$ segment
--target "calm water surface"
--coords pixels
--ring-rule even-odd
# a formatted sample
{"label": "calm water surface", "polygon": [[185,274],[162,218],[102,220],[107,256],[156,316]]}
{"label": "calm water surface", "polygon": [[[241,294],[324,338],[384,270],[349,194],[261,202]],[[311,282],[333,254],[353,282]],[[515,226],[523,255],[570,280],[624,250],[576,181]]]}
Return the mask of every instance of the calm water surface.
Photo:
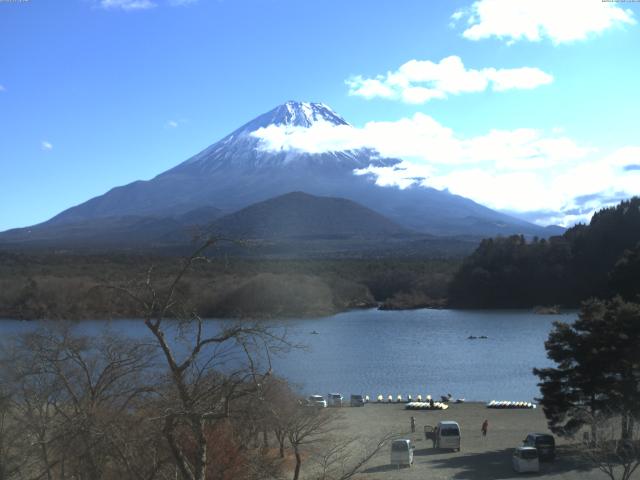
{"label": "calm water surface", "polygon": [[[522,311],[424,310],[390,311],[366,310],[352,311],[325,318],[281,321],[287,328],[292,339],[309,347],[274,359],[274,371],[295,383],[306,393],[340,392],[347,397],[351,393],[369,394],[372,398],[378,395],[439,395],[447,393],[470,400],[531,400],[540,394],[531,368],[551,365],[545,354],[544,343],[554,321],[573,322],[577,316],[575,312],[559,315],[539,315]],[[110,327],[133,337],[144,337],[148,335],[140,320],[117,320]],[[0,324],[0,332],[3,336],[33,328],[38,323],[3,320]],[[86,321],[79,324],[79,330],[89,334],[101,331],[106,322]],[[471,335],[478,337],[484,335],[487,339],[468,340]]]}

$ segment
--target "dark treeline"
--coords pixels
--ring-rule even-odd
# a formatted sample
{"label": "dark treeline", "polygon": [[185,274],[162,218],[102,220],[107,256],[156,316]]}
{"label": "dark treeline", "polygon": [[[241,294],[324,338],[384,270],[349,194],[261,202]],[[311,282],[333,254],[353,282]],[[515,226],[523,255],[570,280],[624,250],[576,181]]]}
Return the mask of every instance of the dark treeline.
{"label": "dark treeline", "polygon": [[449,304],[459,307],[492,308],[529,308],[538,305],[559,305],[567,307],[577,307],[583,300],[591,297],[608,298],[618,294],[632,301],[640,292],[640,198],[635,197],[614,207],[603,209],[594,215],[589,225],[580,224],[571,228],[563,236],[527,241],[523,236],[515,236],[484,240],[475,252],[465,260],[451,282],[449,289]]}
{"label": "dark treeline", "polygon": [[[405,308],[443,304],[448,284],[460,262],[456,259],[392,259],[258,259],[217,256],[195,266],[181,284],[182,294],[199,314],[206,317],[227,316],[247,316],[260,317],[326,315],[352,308],[371,307],[382,303],[388,308]],[[99,286],[116,282],[144,279],[151,264],[158,282],[168,281],[180,262],[180,258],[117,254],[92,255],[0,253],[0,318],[18,318],[25,319],[48,318],[80,319],[87,318],[122,318],[136,316],[135,307],[125,298],[114,298],[113,292]]]}

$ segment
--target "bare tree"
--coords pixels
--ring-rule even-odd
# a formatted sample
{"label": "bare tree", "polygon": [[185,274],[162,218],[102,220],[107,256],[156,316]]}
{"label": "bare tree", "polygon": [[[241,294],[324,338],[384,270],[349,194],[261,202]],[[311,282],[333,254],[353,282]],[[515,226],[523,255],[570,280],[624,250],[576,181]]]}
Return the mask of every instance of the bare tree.
{"label": "bare tree", "polygon": [[19,435],[15,425],[12,421],[11,408],[11,400],[9,395],[3,391],[0,391],[0,480],[9,480],[18,477],[20,470],[25,466],[25,457],[20,450],[26,446]]}
{"label": "bare tree", "polygon": [[585,435],[581,450],[586,459],[600,470],[612,480],[629,480],[640,465],[640,430],[637,419],[625,419],[630,425],[624,424],[617,414],[601,414],[591,419],[591,435]]}
{"label": "bare tree", "polygon": [[263,420],[277,439],[280,457],[284,459],[287,440],[296,455],[296,468],[293,475],[299,477],[302,464],[303,453],[307,454],[314,468],[304,476],[317,480],[346,480],[356,475],[396,434],[387,433],[372,441],[365,442],[355,438],[341,439],[336,433],[341,429],[339,412],[332,410],[327,410],[306,406],[303,401],[290,386],[286,380],[272,376],[264,386],[262,400]]}
{"label": "bare tree", "polygon": [[277,441],[280,458],[284,458],[291,412],[296,411],[300,404],[299,396],[295,394],[286,380],[272,376],[267,383],[266,381],[260,398],[263,415],[262,420],[262,428],[273,433]]}
{"label": "bare tree", "polygon": [[32,363],[21,361],[14,357],[12,367],[14,376],[12,386],[13,392],[11,400],[11,418],[14,423],[19,426],[21,435],[16,437],[24,446],[30,445],[22,450],[23,457],[30,466],[29,470],[39,472],[39,476],[49,480],[53,480],[53,470],[57,461],[51,451],[59,424],[59,416],[56,410],[58,387],[53,379],[38,375],[25,375],[27,369],[32,372]]}
{"label": "bare tree", "polygon": [[11,355],[3,360],[3,379],[11,385],[13,422],[21,427],[21,435],[31,447],[23,452],[24,457],[34,459],[26,470],[34,478],[64,478],[69,477],[98,479],[116,475],[142,479],[154,478],[145,457],[156,452],[149,448],[140,448],[135,456],[136,464],[129,462],[124,447],[133,436],[130,429],[135,423],[136,403],[148,398],[154,391],[144,379],[154,362],[153,349],[149,346],[110,334],[88,337],[73,334],[69,327],[55,330],[43,329],[23,335],[15,339]]}
{"label": "bare tree", "polygon": [[322,441],[324,437],[329,431],[329,425],[336,419],[335,412],[328,411],[325,409],[303,405],[298,405],[294,410],[290,412],[286,428],[287,438],[294,452],[295,458],[295,466],[293,480],[298,480],[302,463],[302,452],[303,448]]}
{"label": "bare tree", "polygon": [[[154,281],[151,268],[142,281],[107,287],[135,304],[151,339],[142,341],[109,334],[85,336],[74,333],[74,328],[44,329],[17,337],[3,352],[0,389],[9,385],[8,407],[0,411],[0,480],[12,477],[11,452],[21,453],[20,478],[55,480],[160,480],[182,478],[186,480],[212,480],[220,478],[271,479],[279,475],[282,462],[264,449],[271,401],[264,395],[271,384],[271,356],[274,352],[289,349],[284,330],[253,322],[205,322],[189,305],[185,277],[196,261],[202,260],[205,249],[216,242],[210,241],[182,263],[176,275],[167,283]],[[4,413],[20,431],[12,443],[26,446],[20,450],[13,447],[4,452]]]}
{"label": "bare tree", "polygon": [[342,440],[332,440],[327,442],[327,446],[316,451],[311,459],[318,465],[318,472],[313,480],[347,480],[353,478],[356,474],[361,473],[362,469],[385,447],[391,439],[395,438],[399,435],[392,433],[386,433],[379,436],[375,441],[365,442],[357,438],[350,438]]}
{"label": "bare tree", "polygon": [[[154,283],[151,268],[142,285],[109,286],[137,303],[145,325],[157,343],[168,371],[166,392],[161,403],[163,410],[160,420],[164,423],[162,430],[181,476],[187,480],[205,480],[207,474],[209,441],[207,430],[213,423],[232,417],[232,404],[240,398],[258,393],[261,385],[271,372],[269,356],[273,350],[286,347],[283,336],[275,334],[269,327],[257,323],[237,322],[221,325],[206,325],[202,318],[190,307],[181,292],[184,278],[196,262],[206,260],[205,251],[219,240],[211,238],[183,262],[176,275],[166,287],[162,288]],[[266,366],[257,360],[261,357],[266,358]]]}

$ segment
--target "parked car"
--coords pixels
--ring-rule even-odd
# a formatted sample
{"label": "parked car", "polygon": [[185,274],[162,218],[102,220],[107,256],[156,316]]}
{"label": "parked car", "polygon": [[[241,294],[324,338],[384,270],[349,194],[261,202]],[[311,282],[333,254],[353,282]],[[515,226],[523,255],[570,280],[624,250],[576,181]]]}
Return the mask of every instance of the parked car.
{"label": "parked car", "polygon": [[529,433],[523,442],[523,446],[527,446],[537,448],[539,458],[542,462],[546,460],[553,461],[555,458],[555,440],[553,436],[549,434],[537,433]]}
{"label": "parked car", "polygon": [[436,448],[452,449],[458,451],[460,450],[461,438],[461,432],[459,424],[454,421],[439,421],[434,431],[436,442]]}
{"label": "parked car", "polygon": [[405,465],[410,466],[413,462],[414,451],[415,447],[411,444],[411,440],[407,439],[399,439],[393,441],[391,445],[391,464],[400,466],[401,465]]}
{"label": "parked car", "polygon": [[312,395],[308,397],[307,401],[307,405],[309,406],[326,408],[327,406],[327,402],[322,395]]}
{"label": "parked car", "polygon": [[364,406],[365,404],[365,399],[363,395],[356,394],[352,394],[350,398],[350,405],[353,407]]}
{"label": "parked car", "polygon": [[533,472],[539,472],[539,458],[538,451],[535,447],[527,446],[521,446],[514,449],[512,460],[513,470],[520,473]]}
{"label": "parked car", "polygon": [[342,407],[343,400],[343,396],[339,393],[330,393],[327,395],[328,401],[328,406],[333,407]]}

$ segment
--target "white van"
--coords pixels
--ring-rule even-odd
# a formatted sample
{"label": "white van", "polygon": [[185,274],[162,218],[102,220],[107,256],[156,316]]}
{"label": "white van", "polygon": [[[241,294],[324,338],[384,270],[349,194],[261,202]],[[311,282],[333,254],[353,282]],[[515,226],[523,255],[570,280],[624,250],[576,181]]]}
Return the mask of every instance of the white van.
{"label": "white van", "polygon": [[343,403],[343,396],[339,393],[329,393],[327,396],[328,401],[327,403],[329,407],[342,407]]}
{"label": "white van", "polygon": [[522,473],[529,472],[539,472],[539,457],[537,449],[535,447],[527,446],[516,447],[512,457],[512,463],[514,471]]}
{"label": "white van", "polygon": [[439,421],[435,431],[436,445],[435,443],[436,448],[451,449],[459,451],[460,450],[461,436],[460,425],[454,421]]}
{"label": "white van", "polygon": [[308,397],[307,401],[307,405],[313,407],[322,407],[326,408],[327,407],[327,403],[325,399],[320,395],[312,395]]}
{"label": "white van", "polygon": [[399,466],[404,465],[410,466],[413,462],[413,458],[415,446],[411,445],[411,440],[407,439],[399,439],[393,441],[391,445],[391,464]]}

